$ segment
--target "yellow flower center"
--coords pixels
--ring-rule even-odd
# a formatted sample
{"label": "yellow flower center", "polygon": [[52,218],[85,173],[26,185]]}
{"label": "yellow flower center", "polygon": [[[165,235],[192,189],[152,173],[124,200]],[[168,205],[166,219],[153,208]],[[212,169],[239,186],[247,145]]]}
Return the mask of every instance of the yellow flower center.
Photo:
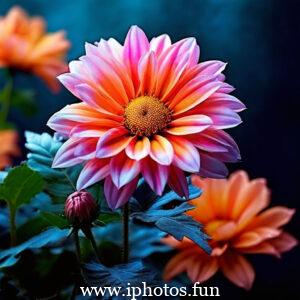
{"label": "yellow flower center", "polygon": [[147,96],[141,96],[130,101],[128,105],[125,109],[125,113],[124,115],[125,119],[124,124],[132,134],[140,136],[150,136],[155,134],[165,128],[171,120],[171,112],[167,106],[158,99],[153,97]]}

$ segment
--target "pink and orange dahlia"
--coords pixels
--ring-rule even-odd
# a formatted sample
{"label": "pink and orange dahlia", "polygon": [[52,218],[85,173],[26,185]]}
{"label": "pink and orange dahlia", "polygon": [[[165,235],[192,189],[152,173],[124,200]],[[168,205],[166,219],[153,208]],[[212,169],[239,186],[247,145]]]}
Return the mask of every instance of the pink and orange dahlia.
{"label": "pink and orange dahlia", "polygon": [[59,168],[68,167],[76,164],[85,163],[77,183],[77,188],[81,190],[105,178],[104,188],[106,197],[111,208],[121,207],[135,190],[140,173],[159,196],[167,184],[181,196],[189,197],[185,173],[197,173],[203,176],[219,178],[228,175],[224,162],[236,162],[240,157],[238,148],[233,139],[223,130],[241,124],[241,119],[237,113],[246,108],[240,101],[229,93],[233,91],[233,87],[224,82],[225,77],[222,72],[227,64],[219,61],[210,61],[199,63],[199,47],[194,38],[187,38],[172,44],[168,35],[161,35],[149,41],[143,31],[136,26],[132,26],[128,33],[123,46],[113,39],[102,40],[95,45],[86,43],[86,54],[77,61],[70,62],[70,72],[58,77],[63,85],[83,102],[69,105],[53,115],[48,122],[49,127],[69,138],[59,150],[55,158],[53,166]]}
{"label": "pink and orange dahlia", "polygon": [[191,201],[195,208],[187,213],[203,224],[205,232],[212,238],[210,242],[212,249],[211,257],[192,241],[188,239],[178,241],[171,237],[164,238],[165,243],[177,249],[178,253],[168,262],[164,272],[164,278],[168,280],[185,271],[193,282],[203,282],[209,279],[219,270],[231,281],[238,286],[250,290],[255,277],[255,272],[249,261],[245,258],[245,254],[268,254],[280,257],[281,253],[288,251],[298,243],[294,237],[282,230],[282,226],[289,222],[296,210],[279,206],[266,209],[270,201],[270,194],[265,179],[249,180],[247,174],[243,171],[239,171],[232,174],[228,179],[202,179],[198,176],[193,176],[192,183],[203,190],[203,194],[198,198]]}
{"label": "pink and orange dahlia", "polygon": [[68,41],[64,37],[64,32],[48,33],[45,32],[45,23],[43,19],[39,17],[29,17],[21,7],[14,6],[5,17],[0,17],[0,67],[17,69],[32,73],[44,80],[53,91],[57,91],[60,87],[56,77],[61,74],[67,71],[67,66],[64,59],[66,52],[70,46]]}

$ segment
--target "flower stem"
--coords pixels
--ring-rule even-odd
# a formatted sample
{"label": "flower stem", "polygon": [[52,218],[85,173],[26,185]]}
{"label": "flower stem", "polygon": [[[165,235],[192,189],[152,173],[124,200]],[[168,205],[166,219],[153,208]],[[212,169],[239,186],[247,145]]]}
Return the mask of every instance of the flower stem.
{"label": "flower stem", "polygon": [[129,203],[127,202],[123,207],[123,250],[122,257],[123,263],[127,263],[129,258]]}
{"label": "flower stem", "polygon": [[75,274],[75,281],[70,300],[74,300],[76,297],[77,291],[81,276],[81,256],[80,243],[78,231],[80,230],[74,228],[73,234],[75,245],[76,251],[77,263],[78,267],[77,274]]}
{"label": "flower stem", "polygon": [[83,228],[82,229],[82,230],[87,238],[88,239],[90,240],[92,246],[97,258],[100,263],[101,263],[101,259],[100,256],[95,239],[91,229],[91,227],[85,227]]}
{"label": "flower stem", "polygon": [[79,240],[78,229],[74,229],[74,234],[73,232],[75,244],[76,249],[76,253],[77,259],[79,265],[79,269],[80,269],[81,257],[80,242]]}
{"label": "flower stem", "polygon": [[15,222],[16,211],[14,207],[12,205],[8,205],[9,211],[10,230],[10,241],[11,247],[15,246],[17,241],[16,223]]}
{"label": "flower stem", "polygon": [[2,108],[0,112],[0,123],[6,123],[10,108],[12,95],[13,89],[13,78],[10,72],[8,72],[7,81],[7,82],[4,88],[3,95]]}

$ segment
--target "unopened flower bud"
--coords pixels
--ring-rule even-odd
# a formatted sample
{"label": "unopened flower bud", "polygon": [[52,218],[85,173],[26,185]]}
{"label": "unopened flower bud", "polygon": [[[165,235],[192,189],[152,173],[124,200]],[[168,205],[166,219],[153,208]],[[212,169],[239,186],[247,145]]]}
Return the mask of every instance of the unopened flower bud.
{"label": "unopened flower bud", "polygon": [[75,226],[79,227],[88,226],[94,221],[95,221],[98,216],[99,212],[99,207],[93,197],[89,192],[84,190],[80,191],[77,191],[68,196],[65,205],[65,214],[69,222]]}

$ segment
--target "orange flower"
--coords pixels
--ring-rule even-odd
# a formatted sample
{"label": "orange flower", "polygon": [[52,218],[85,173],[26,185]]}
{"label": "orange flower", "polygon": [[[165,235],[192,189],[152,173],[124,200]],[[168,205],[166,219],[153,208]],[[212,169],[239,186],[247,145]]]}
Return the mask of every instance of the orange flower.
{"label": "orange flower", "polygon": [[25,71],[30,72],[43,79],[46,83],[53,91],[57,91],[60,86],[56,78],[58,75],[67,71],[67,66],[64,61],[64,57],[70,45],[68,41],[64,37],[64,32],[60,31],[55,33],[50,34],[45,32],[45,23],[43,19],[39,17],[30,18],[20,7],[13,7],[9,12],[6,17],[0,18],[0,67],[9,68],[13,68]]}
{"label": "orange flower", "polygon": [[188,213],[202,224],[206,232],[212,238],[211,242],[212,252],[211,256],[205,253],[193,241],[186,239],[180,242],[171,237],[167,237],[164,242],[180,250],[168,263],[165,269],[164,276],[167,281],[182,272],[186,271],[190,279],[194,282],[203,282],[209,279],[219,270],[231,281],[238,286],[249,290],[254,282],[255,273],[253,268],[243,254],[269,254],[280,257],[280,253],[285,252],[293,248],[297,243],[296,239],[281,229],[283,225],[289,222],[296,210],[278,206],[262,211],[268,206],[270,195],[265,179],[259,179],[249,180],[245,171],[239,171],[232,174],[228,180],[202,179],[198,176],[193,176],[193,184],[204,190],[202,196],[190,202],[196,207]]}
{"label": "orange flower", "polygon": [[15,130],[9,129],[5,129],[7,130],[1,130],[0,133],[0,142],[1,140],[0,147],[0,170],[12,164],[11,156],[16,156],[20,155],[20,151],[18,146],[17,143],[18,138],[18,134]]}

